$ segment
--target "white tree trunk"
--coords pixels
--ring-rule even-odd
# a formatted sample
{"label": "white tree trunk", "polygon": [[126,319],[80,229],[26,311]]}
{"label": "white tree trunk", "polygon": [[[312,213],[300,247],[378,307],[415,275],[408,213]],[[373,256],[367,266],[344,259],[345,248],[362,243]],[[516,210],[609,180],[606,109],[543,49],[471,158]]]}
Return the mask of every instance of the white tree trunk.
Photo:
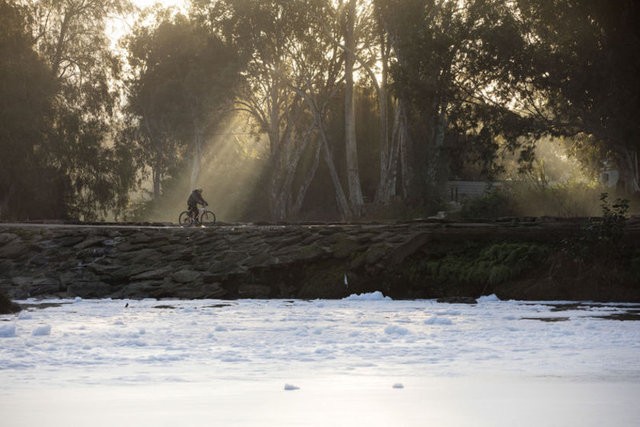
{"label": "white tree trunk", "polygon": [[[375,200],[379,204],[387,204],[396,194],[396,187],[398,148],[397,139],[389,137],[389,96],[387,91],[389,55],[389,44],[386,37],[386,34],[380,22],[379,27],[379,43],[381,54],[380,60],[382,68],[380,82],[376,85],[378,96],[380,131],[379,132],[380,155],[379,168],[379,180]],[[394,123],[397,123],[397,115]]]}
{"label": "white tree trunk", "polygon": [[340,181],[328,143],[323,127],[321,125],[319,128],[323,153],[335,191],[337,206],[342,219],[345,220],[350,219],[352,215],[342,184]]}
{"label": "white tree trunk", "polygon": [[349,193],[349,198],[352,211],[356,216],[361,214],[364,203],[359,174],[357,142],[356,135],[355,105],[354,94],[354,85],[353,76],[355,60],[355,26],[356,0],[350,0],[346,12],[346,21],[344,38],[346,47],[345,52],[345,136],[346,153],[347,178]]}
{"label": "white tree trunk", "polygon": [[200,175],[202,154],[203,154],[204,136],[204,132],[200,128],[196,128],[194,135],[194,138],[192,150],[192,166],[190,182],[190,189],[194,189],[198,184],[198,179]]}
{"label": "white tree trunk", "polygon": [[313,162],[306,174],[297,192],[297,196],[295,198],[289,211],[291,216],[295,217],[299,215],[307,192],[316,174],[318,168],[322,144],[320,144],[316,139],[315,144],[313,158]]}
{"label": "white tree trunk", "polygon": [[161,193],[161,173],[158,167],[153,167],[152,170],[153,192],[153,199],[157,201],[160,197]]}

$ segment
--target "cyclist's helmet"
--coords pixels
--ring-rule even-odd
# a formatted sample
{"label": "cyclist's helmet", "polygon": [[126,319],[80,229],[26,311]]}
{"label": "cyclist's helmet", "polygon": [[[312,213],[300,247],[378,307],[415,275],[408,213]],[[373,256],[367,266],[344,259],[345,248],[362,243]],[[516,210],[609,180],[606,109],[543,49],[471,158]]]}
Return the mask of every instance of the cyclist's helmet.
{"label": "cyclist's helmet", "polygon": [[203,189],[201,188],[196,188],[195,191],[199,193],[202,193],[203,191]]}

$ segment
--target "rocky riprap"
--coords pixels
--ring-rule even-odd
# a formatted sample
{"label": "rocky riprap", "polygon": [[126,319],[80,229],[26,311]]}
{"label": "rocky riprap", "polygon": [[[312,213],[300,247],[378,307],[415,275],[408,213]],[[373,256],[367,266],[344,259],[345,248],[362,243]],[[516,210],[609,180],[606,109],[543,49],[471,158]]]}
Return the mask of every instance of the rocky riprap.
{"label": "rocky riprap", "polygon": [[[340,298],[350,294],[379,290],[395,298],[433,298],[451,296],[471,296],[480,291],[460,289],[449,291],[436,290],[418,276],[408,283],[406,272],[416,259],[445,254],[453,248],[467,245],[472,241],[556,241],[575,234],[578,226],[574,223],[533,219],[499,223],[461,224],[441,222],[414,222],[390,224],[248,225],[223,225],[205,228],[183,228],[172,226],[99,226],[26,224],[20,225],[0,224],[0,289],[13,299],[33,297],[134,298]],[[482,291],[497,291],[486,287]]]}

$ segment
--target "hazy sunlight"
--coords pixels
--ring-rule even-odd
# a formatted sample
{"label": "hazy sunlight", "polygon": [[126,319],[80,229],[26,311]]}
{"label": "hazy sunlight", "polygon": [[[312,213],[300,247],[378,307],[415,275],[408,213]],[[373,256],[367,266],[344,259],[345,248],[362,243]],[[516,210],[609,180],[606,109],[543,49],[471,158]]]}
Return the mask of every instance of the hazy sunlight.
{"label": "hazy sunlight", "polygon": [[[111,39],[112,48],[117,49],[119,40],[128,33],[129,33],[136,18],[137,13],[135,13],[125,17],[116,17],[108,18],[106,29],[108,37]],[[182,11],[185,11],[188,5],[188,0],[130,0],[133,5],[141,10],[148,7],[158,4],[165,8],[174,7]]]}

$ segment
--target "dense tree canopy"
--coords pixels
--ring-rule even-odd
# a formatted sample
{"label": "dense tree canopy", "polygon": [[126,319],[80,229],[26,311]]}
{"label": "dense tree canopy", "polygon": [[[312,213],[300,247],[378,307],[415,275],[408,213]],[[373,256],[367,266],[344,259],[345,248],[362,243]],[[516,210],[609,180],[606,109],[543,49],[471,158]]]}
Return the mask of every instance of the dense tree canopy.
{"label": "dense tree canopy", "polygon": [[160,10],[155,16],[156,27],[137,26],[128,42],[129,62],[135,75],[129,81],[129,104],[128,111],[137,131],[130,134],[129,144],[139,144],[143,164],[148,165],[152,171],[155,198],[159,197],[162,180],[176,175],[188,156],[192,159],[191,169],[192,173],[191,186],[195,185],[199,173],[205,135],[212,130],[225,114],[231,110],[231,103],[240,77],[240,63],[237,53],[218,38],[182,15],[172,16]]}
{"label": "dense tree canopy", "polygon": [[640,69],[640,7],[636,1],[622,0],[614,4],[603,0],[586,2],[575,0],[554,1],[545,2],[518,1],[527,33],[532,39],[531,56],[529,60],[533,72],[531,79],[532,85],[544,95],[545,103],[544,118],[549,129],[566,134],[583,133],[594,136],[597,142],[602,145],[623,173],[627,190],[636,192],[640,191],[637,153],[640,148],[640,83],[638,77]]}
{"label": "dense tree canopy", "polygon": [[[57,190],[53,187],[44,188],[62,178],[46,165],[43,152],[48,128],[51,120],[53,95],[56,89],[56,82],[46,64],[34,51],[34,41],[29,30],[28,17],[25,10],[10,4],[5,1],[0,1],[0,87],[0,147],[2,151],[0,173],[0,218],[14,218],[37,217],[37,209],[51,209],[53,205],[45,206],[37,206],[31,200],[37,197],[38,192],[48,193]],[[50,182],[42,175],[49,175]],[[49,199],[47,203],[56,203]]]}
{"label": "dense tree canopy", "polygon": [[[506,157],[517,157],[523,171],[534,163],[536,141],[551,136],[570,140],[574,154],[597,169],[605,164],[620,171],[620,188],[629,194],[640,191],[639,144],[640,11],[635,1],[523,0],[191,0],[189,10],[180,13],[157,6],[141,13],[121,46],[125,56],[119,55],[105,31],[107,19],[132,17],[133,8],[127,0],[0,0],[0,149],[3,153],[0,171],[0,219],[22,219],[39,217],[92,219],[129,213],[135,190],[147,189],[158,202],[175,180],[185,177],[191,187],[199,182],[206,153],[215,149],[213,136],[233,117],[243,117],[244,131],[253,134],[241,144],[266,142],[259,158],[261,188],[253,193],[254,212],[265,212],[264,219],[289,220],[309,217],[354,219],[398,205],[400,210],[423,215],[442,208],[447,179],[491,180],[501,178]],[[241,150],[234,161],[243,162]]]}

